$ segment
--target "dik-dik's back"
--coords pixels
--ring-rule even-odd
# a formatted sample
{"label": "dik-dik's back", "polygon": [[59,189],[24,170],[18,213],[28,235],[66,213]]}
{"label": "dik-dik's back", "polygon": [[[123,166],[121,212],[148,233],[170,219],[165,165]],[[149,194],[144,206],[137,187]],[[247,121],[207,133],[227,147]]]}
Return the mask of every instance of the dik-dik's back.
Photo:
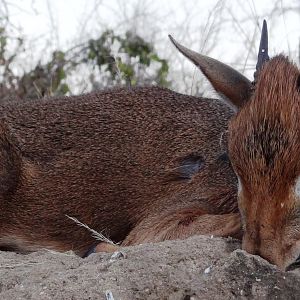
{"label": "dik-dik's back", "polygon": [[[233,114],[228,107],[216,100],[197,98],[176,93],[166,89],[150,87],[144,88],[112,90],[75,97],[9,103],[0,107],[0,139],[0,249],[31,251],[42,248],[49,248],[63,251],[72,249],[81,255],[95,242],[88,231],[75,223],[66,216],[75,217],[81,222],[119,242],[124,240],[124,244],[132,244],[144,241],[153,241],[215,231],[220,235],[227,234],[223,222],[218,226],[205,224],[205,218],[194,228],[187,226],[197,218],[212,214],[229,214],[237,211],[235,196],[235,177],[225,153],[224,141],[228,120]],[[240,228],[235,216],[231,222],[236,223],[233,233]]]}

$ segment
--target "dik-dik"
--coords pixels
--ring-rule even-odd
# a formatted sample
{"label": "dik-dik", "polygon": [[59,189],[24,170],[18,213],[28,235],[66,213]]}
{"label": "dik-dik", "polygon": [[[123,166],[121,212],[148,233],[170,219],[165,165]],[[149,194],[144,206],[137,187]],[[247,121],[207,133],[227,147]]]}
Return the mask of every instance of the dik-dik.
{"label": "dik-dik", "polygon": [[[235,71],[228,72],[226,76],[227,81],[220,80],[218,72],[222,72],[224,66],[218,62],[207,59],[177,44],[177,48],[197,65],[209,79],[216,90],[225,95],[237,112],[235,116],[230,119],[228,130],[228,153],[234,170],[238,179],[238,204],[243,226],[243,237],[242,246],[244,250],[254,254],[258,254],[283,269],[292,269],[300,266],[300,70],[282,54],[269,60],[268,52],[266,23],[264,23],[255,79],[252,85],[248,83],[246,88],[228,79],[237,77]],[[242,96],[236,100],[228,92],[234,87],[236,93]],[[245,95],[246,90],[251,92]]]}
{"label": "dik-dik", "polygon": [[232,109],[217,100],[192,97],[157,87],[129,89],[116,89],[74,97],[13,102],[1,104],[0,112],[0,249],[27,252],[45,248],[61,251],[72,250],[82,257],[97,242],[85,228],[79,226],[67,216],[75,218],[95,230],[124,245],[186,237],[197,234],[211,234],[221,236],[240,236],[240,221],[236,199],[237,181],[227,156],[225,138],[228,121],[233,115]]}

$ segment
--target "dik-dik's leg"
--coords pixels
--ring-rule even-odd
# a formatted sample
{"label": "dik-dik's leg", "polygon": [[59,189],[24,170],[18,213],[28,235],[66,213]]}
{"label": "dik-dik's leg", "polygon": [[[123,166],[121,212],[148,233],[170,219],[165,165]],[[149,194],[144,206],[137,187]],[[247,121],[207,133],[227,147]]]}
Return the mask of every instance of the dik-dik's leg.
{"label": "dik-dik's leg", "polygon": [[154,217],[150,217],[144,220],[132,230],[122,244],[122,246],[126,246],[150,242],[158,242],[173,239],[183,239],[195,235],[212,235],[222,237],[226,237],[230,236],[236,238],[242,239],[242,233],[241,222],[239,213],[234,213],[219,215],[211,215],[200,209],[194,209],[184,209],[169,213],[164,214]]}
{"label": "dik-dik's leg", "polygon": [[[200,209],[183,209],[170,213],[161,214],[158,216],[146,218],[133,229],[122,243],[121,246],[126,246],[135,245],[143,243],[156,242],[175,239],[183,239],[195,235],[212,235],[222,237],[227,237],[229,236],[240,239],[242,238],[242,233],[241,222],[239,213],[232,213],[220,215],[211,215]],[[120,246],[104,243],[100,243],[94,248],[92,253],[99,252],[113,252],[118,250]]]}
{"label": "dik-dik's leg", "polygon": [[100,242],[100,243],[96,245],[91,247],[83,256],[83,258],[87,257],[92,254],[95,253],[101,252],[112,253],[119,250],[120,246],[112,244],[110,244],[106,242]]}

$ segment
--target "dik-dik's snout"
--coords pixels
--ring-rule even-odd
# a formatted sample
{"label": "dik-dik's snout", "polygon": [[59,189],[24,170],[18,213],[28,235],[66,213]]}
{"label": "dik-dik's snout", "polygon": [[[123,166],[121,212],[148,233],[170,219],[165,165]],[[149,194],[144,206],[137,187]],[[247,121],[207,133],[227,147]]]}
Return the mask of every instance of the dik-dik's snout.
{"label": "dik-dik's snout", "polygon": [[244,192],[240,190],[239,200],[239,204],[242,214],[244,232],[242,242],[242,249],[253,255],[258,255],[265,259],[272,264],[276,265],[279,269],[288,271],[300,267],[300,249],[299,228],[297,210],[295,204],[296,200],[293,193],[293,188],[289,188],[290,192],[286,191],[287,197],[274,198],[276,196],[264,197],[251,197]]}
{"label": "dik-dik's snout", "polygon": [[265,259],[272,264],[276,265],[280,270],[285,271],[291,271],[300,268],[300,245],[295,244],[293,245],[286,245],[278,240],[275,239],[271,240],[260,240],[257,236],[254,240],[248,233],[245,233],[242,243],[242,249],[249,253],[254,255],[258,255]]}
{"label": "dik-dik's snout", "polygon": [[243,237],[242,244],[242,249],[249,253],[249,254],[258,255],[265,259],[272,264],[276,265],[276,266],[282,270],[285,270],[286,265],[285,264],[283,258],[280,254],[281,253],[281,249],[279,249],[278,245],[274,239],[269,239],[267,240],[262,238],[258,233],[252,232],[245,232]]}

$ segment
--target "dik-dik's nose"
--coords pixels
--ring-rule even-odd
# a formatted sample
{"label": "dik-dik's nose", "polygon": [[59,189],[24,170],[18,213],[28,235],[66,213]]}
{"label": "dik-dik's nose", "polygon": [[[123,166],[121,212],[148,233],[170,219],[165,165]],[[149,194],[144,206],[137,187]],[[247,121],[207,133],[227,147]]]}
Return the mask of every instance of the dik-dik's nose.
{"label": "dik-dik's nose", "polygon": [[[276,265],[279,269],[284,270],[285,270],[286,266],[284,263],[284,259],[283,258],[280,254],[281,253],[280,249],[276,247],[276,241],[266,240],[262,239],[258,236],[255,238],[246,234],[245,234],[243,238],[242,245],[242,249],[250,254],[257,255],[268,261],[270,263]],[[300,267],[300,257],[299,260],[298,264]]]}

